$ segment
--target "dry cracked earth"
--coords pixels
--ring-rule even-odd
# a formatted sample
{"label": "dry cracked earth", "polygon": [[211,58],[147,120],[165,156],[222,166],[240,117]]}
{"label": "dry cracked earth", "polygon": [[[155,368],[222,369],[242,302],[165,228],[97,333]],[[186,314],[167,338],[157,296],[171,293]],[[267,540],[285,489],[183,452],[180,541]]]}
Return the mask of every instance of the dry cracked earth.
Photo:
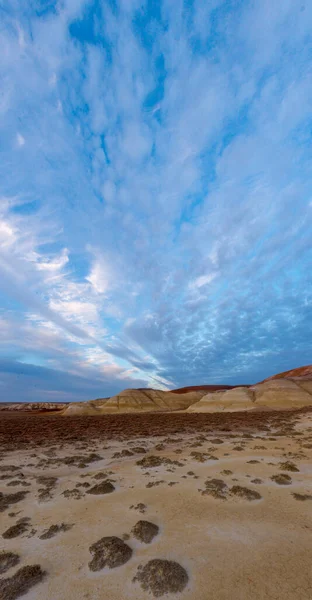
{"label": "dry cracked earth", "polygon": [[1,514],[0,599],[49,600],[145,600],[159,597],[186,600],[312,600],[312,412],[306,409],[292,412],[234,413],[211,415],[161,414],[63,418],[57,415],[0,415],[0,510]]}

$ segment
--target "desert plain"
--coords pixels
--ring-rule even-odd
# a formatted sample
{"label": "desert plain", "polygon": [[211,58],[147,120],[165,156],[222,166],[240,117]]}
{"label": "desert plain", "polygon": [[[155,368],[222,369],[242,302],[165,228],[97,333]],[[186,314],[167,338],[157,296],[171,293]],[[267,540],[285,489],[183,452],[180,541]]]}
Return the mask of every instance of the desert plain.
{"label": "desert plain", "polygon": [[26,600],[146,600],[160,597],[175,600],[312,600],[312,406],[291,409],[208,412],[179,411],[67,416],[59,413],[4,411],[0,414],[0,509],[1,513],[0,598],[6,600],[22,597]]}

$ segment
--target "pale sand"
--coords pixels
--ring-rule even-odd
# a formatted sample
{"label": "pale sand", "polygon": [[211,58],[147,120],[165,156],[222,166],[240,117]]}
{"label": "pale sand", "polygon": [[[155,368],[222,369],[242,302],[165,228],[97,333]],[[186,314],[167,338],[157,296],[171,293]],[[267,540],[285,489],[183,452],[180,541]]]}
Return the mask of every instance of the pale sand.
{"label": "pale sand", "polygon": [[[6,486],[11,479],[0,481],[0,492],[7,493],[30,490],[26,498],[1,513],[1,534],[22,517],[31,517],[29,532],[33,527],[37,532],[30,538],[28,533],[12,539],[0,539],[1,549],[19,554],[21,558],[20,564],[8,570],[1,578],[10,577],[23,565],[39,564],[46,572],[46,578],[23,596],[24,600],[145,600],[154,596],[132,581],[139,565],[155,558],[174,560],[185,568],[189,577],[188,584],[182,593],[166,595],[162,598],[190,600],[312,600],[312,500],[298,501],[291,494],[312,494],[312,413],[300,415],[295,428],[302,436],[280,436],[270,441],[274,431],[259,432],[251,439],[242,437],[242,432],[219,432],[205,435],[207,441],[195,441],[199,434],[183,435],[183,442],[165,443],[165,450],[157,451],[154,447],[165,438],[148,438],[123,442],[112,442],[106,450],[101,443],[90,443],[88,449],[78,449],[71,445],[55,451],[56,457],[96,452],[104,458],[84,468],[63,465],[40,468],[36,466],[40,458],[46,458],[47,448],[28,451],[15,451],[4,456],[0,465],[21,465],[30,487]],[[150,544],[143,544],[131,536],[126,543],[134,550],[131,559],[122,566],[91,573],[88,564],[92,557],[88,548],[103,536],[124,536],[141,518],[159,525],[159,533]],[[250,501],[228,495],[225,501],[201,493],[208,478],[222,479],[230,487],[237,484],[261,493],[261,500]],[[116,489],[112,494],[95,496],[86,494],[87,489],[79,488],[84,495],[81,499],[65,498],[61,492],[74,488],[76,483],[88,482],[93,485],[99,482],[92,477],[102,471],[111,471]],[[36,476],[59,477],[49,502],[39,502]],[[143,469],[135,462],[150,454],[182,462],[184,466],[165,466]],[[38,539],[45,529],[62,522],[74,525],[71,529],[46,540]],[[149,453],[116,459],[111,458],[114,453],[123,449],[144,445]],[[277,485],[270,476],[286,472],[292,479],[291,485]],[[220,460],[195,461],[189,454],[196,451],[215,456]],[[299,472],[282,471],[278,463],[290,460],[298,467]],[[129,507],[143,502],[147,508],[144,514]],[[146,488],[147,482],[165,480],[159,486]],[[250,483],[253,478],[263,479],[261,484]],[[234,450],[242,441],[244,445],[243,451]],[[223,444],[211,443],[214,438],[222,439]],[[232,470],[232,475],[223,475],[222,470]],[[261,462],[252,465],[246,462],[255,459]],[[238,438],[228,439],[231,433],[238,434]],[[14,517],[8,517],[9,512],[19,513]],[[192,470],[198,478],[186,474]],[[168,482],[179,482],[172,487]],[[176,433],[171,440],[180,438]],[[266,449],[254,449],[263,445]]]}

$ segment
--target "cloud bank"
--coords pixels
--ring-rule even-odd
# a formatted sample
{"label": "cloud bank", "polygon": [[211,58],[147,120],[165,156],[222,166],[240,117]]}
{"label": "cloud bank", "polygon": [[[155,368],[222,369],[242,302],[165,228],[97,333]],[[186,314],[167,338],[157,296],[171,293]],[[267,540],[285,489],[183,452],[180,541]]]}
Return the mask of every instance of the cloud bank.
{"label": "cloud bank", "polygon": [[312,7],[308,2],[200,1],[72,0],[24,3],[13,0],[3,16],[1,33],[0,168],[0,400],[85,399],[110,395],[125,387],[149,386],[163,388],[202,383],[250,383],[277,372],[311,362],[312,288],[311,284],[312,232],[311,161],[312,90],[311,63]]}

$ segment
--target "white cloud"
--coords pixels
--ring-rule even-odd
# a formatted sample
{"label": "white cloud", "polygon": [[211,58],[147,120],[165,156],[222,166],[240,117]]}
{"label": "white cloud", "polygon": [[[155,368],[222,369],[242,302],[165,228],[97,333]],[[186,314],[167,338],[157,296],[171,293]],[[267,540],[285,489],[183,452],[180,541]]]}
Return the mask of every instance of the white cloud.
{"label": "white cloud", "polygon": [[16,137],[17,141],[17,145],[20,147],[24,146],[25,144],[25,139],[22,134],[18,133]]}
{"label": "white cloud", "polygon": [[99,294],[105,294],[109,291],[111,282],[111,273],[110,268],[107,263],[103,256],[98,256],[93,262],[91,270],[89,274],[86,279],[89,281],[92,286],[94,291]]}
{"label": "white cloud", "polygon": [[194,280],[190,282],[189,287],[192,289],[199,289],[206,285],[210,283],[216,278],[217,274],[215,273],[211,273],[209,274],[203,275],[198,277]]}

